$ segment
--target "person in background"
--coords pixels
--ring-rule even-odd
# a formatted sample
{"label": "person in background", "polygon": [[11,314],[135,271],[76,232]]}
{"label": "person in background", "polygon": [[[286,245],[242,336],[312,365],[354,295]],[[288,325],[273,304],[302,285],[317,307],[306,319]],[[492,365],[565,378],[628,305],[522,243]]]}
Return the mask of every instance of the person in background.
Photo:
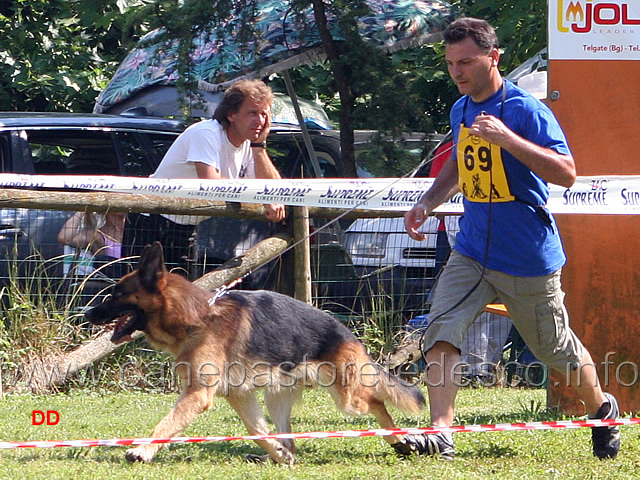
{"label": "person in background", "polygon": [[[444,32],[445,57],[449,73],[463,96],[452,107],[450,118],[456,147],[429,189],[405,216],[405,227],[411,237],[419,241],[425,238],[418,230],[432,211],[460,190],[464,196],[464,211],[454,247],[432,295],[430,323],[423,340],[432,426],[445,427],[453,424],[459,372],[454,369],[459,365],[462,342],[467,328],[486,305],[499,299],[505,304],[514,324],[535,356],[567,378],[582,400],[590,418],[613,419],[620,414],[615,396],[602,391],[591,355],[570,328],[560,278],[566,258],[554,218],[544,207],[549,195],[548,182],[569,188],[576,179],[575,163],[563,132],[551,110],[524,90],[502,78],[498,66],[500,55],[497,35],[485,20],[461,17],[450,24]],[[402,454],[419,453],[453,459],[454,443],[450,433],[408,436],[395,449]],[[616,457],[620,446],[620,433],[618,425],[592,428],[593,454],[601,459]]]}
{"label": "person in background", "polygon": [[[176,139],[151,177],[176,179],[185,178],[217,179],[224,178],[252,178],[281,179],[280,175],[267,153],[266,142],[271,128],[271,107],[274,92],[261,80],[238,80],[226,91],[212,118],[191,125]],[[133,253],[139,255],[144,246],[158,240],[163,244],[167,263],[170,267],[180,266],[188,272],[188,256],[196,225],[208,217],[189,215],[137,215],[132,230],[138,236],[131,241],[135,246]],[[285,207],[281,204],[264,205],[266,219],[280,223],[285,217]]]}
{"label": "person in background", "polygon": [[121,257],[126,212],[109,212],[103,215],[92,212],[76,212],[66,221],[58,234],[57,240],[65,247],[64,254],[63,273],[66,275],[70,274],[82,276],[87,276],[95,270],[96,259],[100,259],[102,263],[111,261]]}
{"label": "person in background", "polygon": [[[451,223],[455,225],[455,231],[458,231],[457,222],[458,216],[438,216],[440,221],[437,236],[435,267],[436,276],[441,269],[449,255],[450,247],[453,243],[448,237],[456,234],[447,231],[447,222]],[[447,134],[442,144],[434,151],[429,172],[429,177],[436,177],[445,163],[450,157],[450,153],[453,146],[453,142],[450,138],[450,134]]]}

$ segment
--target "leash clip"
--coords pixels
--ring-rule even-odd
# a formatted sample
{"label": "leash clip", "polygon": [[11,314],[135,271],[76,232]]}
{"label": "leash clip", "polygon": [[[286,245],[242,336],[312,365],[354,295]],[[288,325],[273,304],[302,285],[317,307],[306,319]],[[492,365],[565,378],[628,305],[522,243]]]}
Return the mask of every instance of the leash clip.
{"label": "leash clip", "polygon": [[213,293],[213,295],[208,301],[209,306],[213,306],[217,300],[227,294],[228,294],[229,290],[234,287],[238,284],[242,282],[243,277],[236,279],[231,282],[216,289]]}

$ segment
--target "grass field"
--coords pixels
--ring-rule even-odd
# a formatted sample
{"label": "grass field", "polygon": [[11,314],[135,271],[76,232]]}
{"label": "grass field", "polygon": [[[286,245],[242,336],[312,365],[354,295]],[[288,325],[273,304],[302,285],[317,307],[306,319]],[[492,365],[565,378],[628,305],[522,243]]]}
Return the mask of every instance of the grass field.
{"label": "grass field", "polygon": [[[622,427],[623,443],[618,458],[602,462],[591,455],[590,430],[584,429],[515,432],[461,433],[455,435],[457,457],[454,462],[448,462],[429,457],[399,458],[380,437],[337,439],[297,440],[297,464],[291,467],[245,463],[243,455],[263,453],[254,443],[240,441],[173,445],[161,451],[151,464],[128,464],[124,458],[125,447],[31,449],[0,450],[0,479],[69,479],[84,478],[107,479],[196,479],[213,478],[238,479],[338,479],[365,478],[369,479],[426,478],[550,478],[601,479],[640,478],[640,427]],[[6,395],[0,402],[0,440],[9,441],[131,437],[146,437],[175,401],[174,394],[112,393],[101,394],[78,391],[50,396]],[[495,388],[461,389],[457,406],[457,423],[496,423],[545,420],[560,418],[546,409],[546,392],[541,389]],[[310,391],[294,409],[293,423],[295,432],[378,428],[371,417],[347,417],[338,412],[325,391]],[[189,436],[222,435],[247,435],[244,426],[225,401],[219,400],[211,410],[198,418],[184,433]],[[32,426],[32,410],[57,410],[61,418],[55,426]],[[419,417],[407,417],[396,411],[394,415],[400,427],[428,425],[428,410]]]}

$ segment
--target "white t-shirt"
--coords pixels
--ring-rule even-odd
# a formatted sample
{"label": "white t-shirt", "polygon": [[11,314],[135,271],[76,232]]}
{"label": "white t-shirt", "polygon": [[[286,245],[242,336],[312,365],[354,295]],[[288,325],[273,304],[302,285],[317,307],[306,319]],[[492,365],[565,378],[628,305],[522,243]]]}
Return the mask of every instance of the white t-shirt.
{"label": "white t-shirt", "polygon": [[[220,173],[223,178],[255,178],[255,166],[253,154],[249,141],[245,140],[240,147],[236,147],[230,142],[222,125],[216,120],[204,120],[190,126],[177,138],[169,149],[151,177],[176,179],[185,178],[198,178],[194,162],[200,162],[215,167]],[[209,217],[197,216],[187,216],[165,215],[165,217],[177,223],[186,225],[198,223]]]}
{"label": "white t-shirt", "polygon": [[[255,167],[253,155],[249,141],[245,140],[240,147],[235,147],[229,140],[225,131],[220,123],[216,120],[206,120],[191,125],[176,139],[151,177],[160,178],[197,178],[195,162],[201,162],[214,167],[219,170],[222,178],[255,178]],[[239,175],[244,170],[244,175]]]}

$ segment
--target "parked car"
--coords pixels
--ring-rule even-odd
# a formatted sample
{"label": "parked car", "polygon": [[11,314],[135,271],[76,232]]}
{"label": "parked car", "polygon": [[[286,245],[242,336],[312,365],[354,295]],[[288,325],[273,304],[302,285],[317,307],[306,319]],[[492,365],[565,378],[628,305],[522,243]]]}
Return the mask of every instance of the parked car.
{"label": "parked car", "polygon": [[[23,113],[0,112],[0,173],[147,176],[154,171],[166,151],[185,126],[180,121],[124,113],[120,115],[86,114]],[[7,285],[14,280],[33,282],[37,279],[45,279],[44,287],[66,295],[70,280],[63,272],[63,247],[57,240],[57,234],[73,212],[50,210],[3,208],[0,212],[0,285]],[[337,222],[312,238],[312,263],[313,283],[318,306],[351,314],[367,307],[371,296],[371,279],[365,276],[363,281],[344,245],[344,230],[350,222]],[[258,241],[271,235],[276,227],[268,221],[241,221],[225,218],[211,218],[198,225],[194,241],[192,279],[243,253]],[[274,162],[285,178],[313,177],[315,172],[305,148],[300,127],[274,121],[268,143]],[[309,132],[317,156],[321,174],[326,177],[342,177],[344,172],[340,158],[339,131],[311,128]],[[274,274],[281,266],[272,261],[267,267],[257,270],[243,283],[245,288],[274,288]],[[363,159],[371,152],[370,140],[377,133],[370,131],[357,131],[355,144],[361,174],[371,176]],[[425,141],[425,135],[415,134],[407,138],[407,153],[419,156]],[[94,291],[85,284],[85,292],[89,295]],[[316,230],[323,223],[314,220]],[[99,281],[96,288],[104,286]]]}
{"label": "parked car", "polygon": [[[0,173],[147,176],[152,173],[171,144],[185,127],[180,121],[134,115],[27,113],[1,112],[0,117]],[[33,288],[37,278],[38,289],[63,294],[69,289],[69,278],[63,274],[63,247],[57,240],[58,233],[73,212],[3,207],[0,211],[0,287],[17,280]],[[245,251],[256,242],[271,234],[274,225],[268,222],[213,218],[199,224],[196,238],[193,275],[204,272]],[[299,127],[274,122],[268,146],[276,164],[285,177],[313,176],[315,172],[306,153]],[[339,151],[339,133],[329,130],[311,129],[311,136],[322,174],[329,177],[340,177],[343,171]],[[339,236],[335,228],[325,233],[314,248],[319,249],[321,243],[330,243],[332,248],[339,244]],[[247,287],[262,287],[269,276],[256,271]]]}
{"label": "parked car", "polygon": [[[387,309],[402,313],[406,319],[422,314],[427,310],[427,299],[438,272],[447,257],[450,248],[447,233],[454,234],[457,229],[457,217],[448,217],[444,220],[438,217],[429,216],[420,230],[427,238],[421,242],[416,241],[407,235],[402,217],[357,219],[344,232],[344,245],[351,258],[358,276],[368,278],[375,287],[375,295],[379,302],[384,301]],[[428,157],[432,158],[437,149],[447,148],[451,141],[449,136],[438,135],[438,141]],[[431,163],[427,162],[424,167],[415,172],[413,177],[431,176]]]}
{"label": "parked car", "polygon": [[[1,112],[0,117],[0,171],[4,173],[78,175],[101,175],[146,176],[154,169],[168,148],[184,128],[179,121],[156,118],[141,118],[126,116]],[[0,212],[0,285],[6,285],[12,281],[28,282],[28,286],[35,290],[36,278],[38,288],[55,289],[57,294],[65,289],[63,270],[63,246],[57,242],[58,233],[73,212],[15,208],[3,208]]]}

